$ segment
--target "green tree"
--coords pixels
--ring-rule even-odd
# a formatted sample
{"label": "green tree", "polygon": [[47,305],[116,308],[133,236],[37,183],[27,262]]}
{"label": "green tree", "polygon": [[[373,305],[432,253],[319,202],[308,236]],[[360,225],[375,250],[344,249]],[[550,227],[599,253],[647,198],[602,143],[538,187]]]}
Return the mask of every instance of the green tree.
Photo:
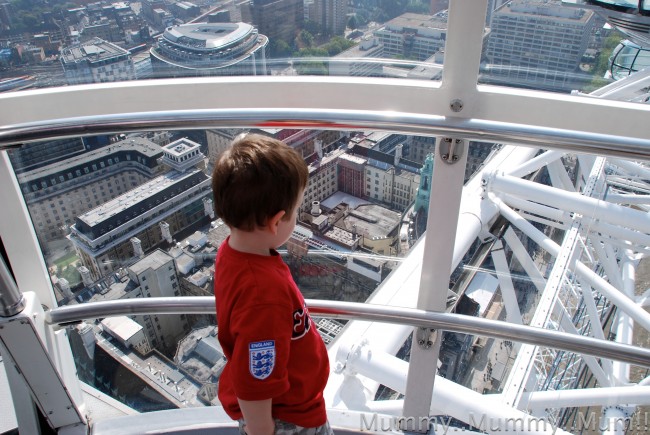
{"label": "green tree", "polygon": [[292,50],[288,43],[281,39],[278,39],[271,42],[271,56],[274,58],[285,58],[291,56]]}
{"label": "green tree", "polygon": [[303,29],[299,33],[294,41],[296,48],[300,49],[309,48],[313,47],[314,41],[314,36],[308,31]]}
{"label": "green tree", "polygon": [[353,30],[358,28],[359,27],[358,20],[355,13],[355,15],[350,16],[347,23],[347,27]]}
{"label": "green tree", "polygon": [[328,52],[323,48],[302,48],[297,55],[298,59],[294,59],[294,67],[299,75],[328,75],[329,73],[326,61],[325,59],[328,57]]}

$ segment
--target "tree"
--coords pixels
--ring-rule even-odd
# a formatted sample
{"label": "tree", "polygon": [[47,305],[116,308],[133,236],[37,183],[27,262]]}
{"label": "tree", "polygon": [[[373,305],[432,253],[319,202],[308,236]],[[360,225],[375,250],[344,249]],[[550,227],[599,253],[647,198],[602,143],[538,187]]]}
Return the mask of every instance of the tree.
{"label": "tree", "polygon": [[347,25],[347,27],[353,30],[358,28],[359,27],[358,22],[358,18],[357,20],[356,15],[351,15],[348,20]]}
{"label": "tree", "polygon": [[314,40],[314,36],[308,31],[303,29],[299,33],[295,40],[295,45],[299,50],[305,48],[309,48],[313,47]]}
{"label": "tree", "polygon": [[271,46],[271,56],[274,58],[285,58],[290,56],[292,52],[291,48],[288,43],[281,39],[272,41]]}

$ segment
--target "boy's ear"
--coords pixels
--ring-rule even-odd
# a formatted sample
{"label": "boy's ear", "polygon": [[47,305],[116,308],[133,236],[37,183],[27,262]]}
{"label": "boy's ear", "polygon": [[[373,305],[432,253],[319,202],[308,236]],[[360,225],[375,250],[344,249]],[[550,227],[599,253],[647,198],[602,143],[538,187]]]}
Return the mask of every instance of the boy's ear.
{"label": "boy's ear", "polygon": [[267,221],[266,229],[270,230],[274,235],[277,234],[278,225],[279,223],[286,213],[286,211],[282,210],[270,217]]}

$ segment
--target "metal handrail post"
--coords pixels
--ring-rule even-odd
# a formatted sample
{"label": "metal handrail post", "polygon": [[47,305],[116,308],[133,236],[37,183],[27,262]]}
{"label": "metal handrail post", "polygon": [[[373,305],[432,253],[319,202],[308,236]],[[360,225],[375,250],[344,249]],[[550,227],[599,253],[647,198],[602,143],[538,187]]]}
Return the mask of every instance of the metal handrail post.
{"label": "metal handrail post", "polygon": [[17,285],[3,258],[0,257],[0,317],[11,317],[23,311],[25,307],[25,300]]}

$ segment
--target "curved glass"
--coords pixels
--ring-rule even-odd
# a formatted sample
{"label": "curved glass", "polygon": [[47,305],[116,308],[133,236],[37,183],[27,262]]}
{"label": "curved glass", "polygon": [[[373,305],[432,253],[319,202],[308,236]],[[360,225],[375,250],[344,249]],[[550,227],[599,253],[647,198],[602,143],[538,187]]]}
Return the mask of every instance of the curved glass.
{"label": "curved glass", "polygon": [[440,80],[447,29],[446,11],[443,6],[422,1],[400,2],[356,2],[352,4],[339,0],[315,0],[309,1],[285,0],[225,3],[221,5],[199,2],[164,3],[146,0],[140,2],[107,4],[97,3],[80,6],[69,4],[44,5],[36,10],[27,0],[4,4],[0,10],[0,90],[17,90],[27,88],[163,78],[247,75],[332,75],[410,78],[428,80]]}
{"label": "curved glass", "polygon": [[634,73],[650,66],[650,49],[645,49],[634,43],[628,40],[624,40],[615,49],[610,60],[610,71],[613,78],[617,80],[624,78]]}

